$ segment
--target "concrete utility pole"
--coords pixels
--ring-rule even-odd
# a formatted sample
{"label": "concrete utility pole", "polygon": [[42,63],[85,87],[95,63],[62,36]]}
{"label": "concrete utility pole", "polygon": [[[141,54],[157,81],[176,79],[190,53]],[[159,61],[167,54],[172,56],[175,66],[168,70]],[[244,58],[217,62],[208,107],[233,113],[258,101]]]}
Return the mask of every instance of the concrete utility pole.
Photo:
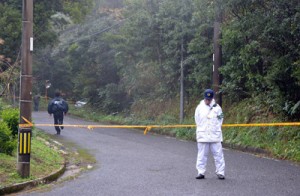
{"label": "concrete utility pole", "polygon": [[[20,124],[26,124],[25,120],[21,117],[25,118],[31,122],[32,102],[32,62],[33,40],[33,0],[23,0],[22,21],[22,47],[21,52],[22,60],[20,80]],[[31,137],[32,133],[31,128],[19,127],[18,140],[18,161],[17,170],[21,177],[25,178],[30,176],[30,161],[31,141]]]}
{"label": "concrete utility pole", "polygon": [[222,106],[222,96],[220,92],[218,91],[220,90],[219,87],[221,85],[222,81],[221,75],[220,74],[219,69],[222,65],[222,50],[220,42],[221,37],[221,33],[220,26],[222,19],[222,12],[220,6],[220,2],[218,1],[216,1],[216,10],[214,26],[214,35],[213,40],[214,46],[213,65],[213,89],[216,94],[215,97],[216,102],[221,106]]}

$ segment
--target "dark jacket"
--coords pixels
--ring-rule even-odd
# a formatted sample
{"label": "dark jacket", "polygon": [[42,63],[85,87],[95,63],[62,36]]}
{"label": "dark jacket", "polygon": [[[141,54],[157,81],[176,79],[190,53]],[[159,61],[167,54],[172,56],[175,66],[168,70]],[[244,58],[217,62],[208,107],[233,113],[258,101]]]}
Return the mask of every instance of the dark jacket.
{"label": "dark jacket", "polygon": [[67,113],[69,108],[68,109],[68,105],[67,103],[63,98],[59,97],[56,97],[54,98],[49,102],[48,107],[48,113],[51,114],[60,114],[65,113],[65,114]]}

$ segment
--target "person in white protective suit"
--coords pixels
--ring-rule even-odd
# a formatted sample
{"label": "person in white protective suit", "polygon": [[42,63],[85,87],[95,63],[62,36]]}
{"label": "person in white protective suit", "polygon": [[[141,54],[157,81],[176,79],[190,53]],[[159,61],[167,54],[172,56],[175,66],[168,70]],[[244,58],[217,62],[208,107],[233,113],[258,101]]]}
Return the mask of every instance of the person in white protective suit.
{"label": "person in white protective suit", "polygon": [[223,115],[221,107],[215,102],[214,97],[214,91],[210,89],[206,89],[204,93],[204,98],[197,107],[195,113],[196,130],[196,134],[198,150],[196,168],[198,172],[196,179],[204,179],[205,177],[206,166],[209,149],[212,153],[214,158],[216,169],[216,174],[219,179],[225,179],[225,164],[221,142],[223,141],[222,131],[221,128],[223,121]]}

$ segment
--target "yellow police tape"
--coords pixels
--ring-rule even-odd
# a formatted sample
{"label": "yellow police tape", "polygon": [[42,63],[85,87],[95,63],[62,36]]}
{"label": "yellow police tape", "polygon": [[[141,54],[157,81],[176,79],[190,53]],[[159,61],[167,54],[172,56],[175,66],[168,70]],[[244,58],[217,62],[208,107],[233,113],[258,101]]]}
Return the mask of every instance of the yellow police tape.
{"label": "yellow police tape", "polygon": [[[144,132],[145,136],[152,128],[193,128],[197,126],[195,125],[69,125],[65,124],[62,126],[67,127],[82,128],[86,128],[90,130],[91,130],[95,128],[126,128],[124,129],[133,128],[138,128],[145,129]],[[243,124],[223,124],[222,127],[256,127],[277,126],[300,126],[300,122],[287,122],[285,123],[263,123]],[[33,123],[26,119],[27,118],[22,117],[22,119],[28,124],[19,124],[19,127],[33,127]],[[62,125],[46,124],[35,124],[35,126],[43,127],[54,126],[60,126]]]}

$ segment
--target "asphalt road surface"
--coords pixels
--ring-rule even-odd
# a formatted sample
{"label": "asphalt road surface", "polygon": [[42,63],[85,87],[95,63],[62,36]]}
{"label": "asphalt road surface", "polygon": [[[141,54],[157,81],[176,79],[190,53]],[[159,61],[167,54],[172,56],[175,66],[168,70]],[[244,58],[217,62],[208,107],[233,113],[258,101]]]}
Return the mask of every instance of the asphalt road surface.
{"label": "asphalt road surface", "polygon": [[[257,157],[246,153],[225,149],[224,150],[226,165],[226,180],[218,180],[214,172],[215,168],[212,156],[209,157],[206,175],[204,180],[195,180],[197,173],[195,167],[196,161],[197,147],[195,142],[182,141],[164,136],[149,134],[145,136],[142,131],[126,129],[94,129],[92,132],[82,128],[70,128],[66,127],[59,137],[77,144],[82,148],[86,149],[96,158],[97,162],[94,169],[83,173],[75,180],[67,181],[55,186],[48,192],[39,192],[23,193],[20,195],[53,195],[57,196],[76,195],[101,195],[140,196],[157,195],[186,196],[190,195],[229,196],[300,196],[300,167],[289,162]],[[35,123],[52,123],[53,119],[48,116],[45,112],[35,112],[33,118]],[[92,123],[66,116],[64,124],[90,124]],[[46,132],[55,134],[54,127],[41,127]]]}

